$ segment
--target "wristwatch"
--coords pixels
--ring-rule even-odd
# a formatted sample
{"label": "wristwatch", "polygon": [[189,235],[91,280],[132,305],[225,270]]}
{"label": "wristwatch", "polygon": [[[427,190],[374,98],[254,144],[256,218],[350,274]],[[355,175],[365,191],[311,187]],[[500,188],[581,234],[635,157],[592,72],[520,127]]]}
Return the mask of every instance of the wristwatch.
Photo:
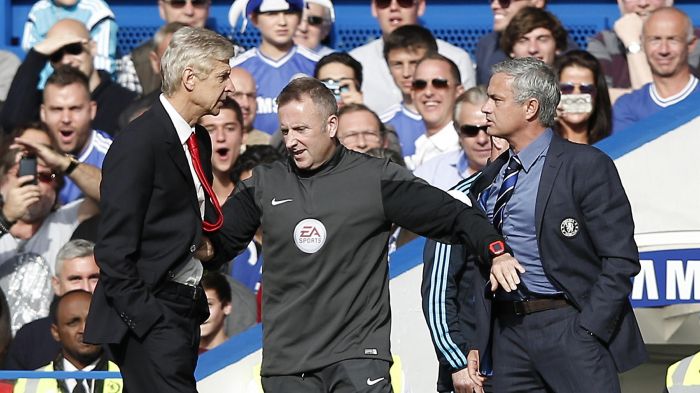
{"label": "wristwatch", "polygon": [[66,175],[70,175],[77,167],[80,163],[80,161],[74,156],[70,154],[66,154],[66,155],[70,160],[68,167],[64,170],[64,174]]}
{"label": "wristwatch", "polygon": [[492,258],[492,259],[501,255],[505,254],[507,252],[504,241],[499,240],[498,241],[494,241],[489,244],[488,247],[489,252]]}
{"label": "wristwatch", "polygon": [[640,52],[642,48],[639,42],[633,42],[629,44],[626,49],[628,54],[635,54]]}

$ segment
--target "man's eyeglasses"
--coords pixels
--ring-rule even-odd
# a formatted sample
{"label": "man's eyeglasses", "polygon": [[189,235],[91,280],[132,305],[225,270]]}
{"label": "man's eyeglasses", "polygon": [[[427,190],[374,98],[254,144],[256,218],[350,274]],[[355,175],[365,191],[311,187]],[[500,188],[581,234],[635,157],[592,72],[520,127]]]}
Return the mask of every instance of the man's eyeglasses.
{"label": "man's eyeglasses", "polygon": [[[375,4],[377,8],[384,9],[389,8],[394,0],[375,0]],[[404,8],[410,8],[414,6],[415,2],[415,0],[396,0],[399,7]]]}
{"label": "man's eyeglasses", "polygon": [[459,132],[463,136],[470,137],[474,137],[478,135],[480,131],[486,132],[488,127],[489,126],[483,125],[479,126],[477,125],[463,124],[461,126],[455,123],[455,126]]}
{"label": "man's eyeglasses", "polygon": [[447,89],[449,86],[449,82],[447,79],[439,78],[435,78],[429,81],[421,79],[414,79],[411,85],[413,90],[418,91],[425,89],[428,85],[428,83],[432,83],[433,88],[438,89]]}
{"label": "man's eyeglasses", "polygon": [[560,83],[559,87],[562,94],[573,94],[576,86],[578,86],[580,94],[589,94],[594,95],[596,91],[596,88],[594,84],[588,84]]}
{"label": "man's eyeglasses", "polygon": [[56,63],[60,62],[63,58],[65,54],[74,55],[80,55],[84,50],[84,45],[79,42],[78,43],[74,43],[66,45],[62,47],[55,52],[51,54],[49,58],[52,63]]}
{"label": "man's eyeglasses", "polygon": [[161,0],[165,3],[176,9],[184,8],[189,1],[193,7],[198,8],[204,8],[208,6],[211,0]]}
{"label": "man's eyeglasses", "polygon": [[319,26],[323,24],[324,22],[324,18],[320,16],[311,15],[307,15],[306,20],[307,24],[313,26]]}
{"label": "man's eyeglasses", "polygon": [[487,0],[488,4],[490,4],[494,1],[497,1],[500,7],[504,9],[506,9],[510,6],[512,2],[523,1],[521,0]]}

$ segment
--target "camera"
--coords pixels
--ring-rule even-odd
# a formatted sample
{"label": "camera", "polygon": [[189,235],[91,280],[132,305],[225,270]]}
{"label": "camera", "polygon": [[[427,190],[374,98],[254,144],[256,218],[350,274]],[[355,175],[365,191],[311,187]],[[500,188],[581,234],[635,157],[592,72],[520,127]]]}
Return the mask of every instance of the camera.
{"label": "camera", "polygon": [[341,93],[349,91],[349,87],[346,85],[341,85],[339,80],[330,79],[326,79],[321,82],[332,92],[335,97],[336,101],[341,101]]}

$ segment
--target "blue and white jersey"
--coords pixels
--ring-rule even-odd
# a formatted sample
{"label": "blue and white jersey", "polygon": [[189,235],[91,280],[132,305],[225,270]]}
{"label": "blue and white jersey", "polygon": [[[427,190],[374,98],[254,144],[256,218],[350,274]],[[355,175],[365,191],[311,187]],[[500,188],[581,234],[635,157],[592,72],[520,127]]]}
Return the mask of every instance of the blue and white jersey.
{"label": "blue and white jersey", "polygon": [[231,61],[231,67],[240,67],[251,73],[256,82],[257,88],[257,112],[253,127],[272,135],[279,127],[276,99],[283,88],[293,79],[300,76],[312,76],[316,64],[320,57],[309,50],[302,47],[294,46],[287,55],[276,61],[268,58],[256,48],[250,49]]}
{"label": "blue and white jersey", "polygon": [[392,126],[397,134],[403,155],[408,156],[415,154],[415,141],[422,135],[426,133],[426,128],[421,115],[410,110],[402,104],[391,106],[387,111],[380,115],[380,120],[384,123]]}
{"label": "blue and white jersey", "polygon": [[[53,0],[39,0],[32,6],[25,24],[21,45],[24,51],[28,52],[35,44],[44,40],[48,31],[57,21],[68,18],[77,20],[85,24],[96,47],[96,52],[94,58],[94,68],[106,70],[110,73],[114,73],[116,65],[117,27],[114,14],[104,0],[79,0],[74,6],[64,7],[55,5]],[[52,67],[48,63],[43,71],[39,88],[43,88],[44,82],[53,71]]]}
{"label": "blue and white jersey", "polygon": [[[106,154],[112,142],[111,137],[102,131],[92,130],[92,134],[87,142],[85,147],[77,158],[80,162],[85,163],[101,168]],[[77,199],[81,198],[83,194],[79,187],[66,175],[64,185],[59,194],[59,201],[64,205]]]}
{"label": "blue and white jersey", "polygon": [[232,277],[240,282],[248,288],[251,292],[256,293],[259,291],[262,277],[262,265],[263,261],[262,252],[262,246],[254,241],[251,241],[246,249],[232,260],[230,272]]}

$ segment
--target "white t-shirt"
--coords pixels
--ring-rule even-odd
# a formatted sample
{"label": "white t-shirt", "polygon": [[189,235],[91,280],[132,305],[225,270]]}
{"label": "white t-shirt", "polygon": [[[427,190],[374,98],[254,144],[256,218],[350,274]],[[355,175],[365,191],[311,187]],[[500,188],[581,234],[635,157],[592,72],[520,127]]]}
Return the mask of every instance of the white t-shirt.
{"label": "white t-shirt", "polygon": [[407,169],[414,170],[429,160],[443,153],[459,149],[459,138],[452,122],[450,120],[445,127],[431,136],[424,134],[419,137],[415,142],[415,152],[413,155],[404,157]]}
{"label": "white t-shirt", "polygon": [[13,334],[23,325],[36,319],[47,317],[52,296],[51,278],[55,273],[55,264],[56,256],[61,247],[70,240],[73,232],[78,225],[78,211],[83,199],[78,199],[49,214],[37,232],[28,240],[15,239],[9,232],[0,238],[0,286],[6,297],[10,311],[11,325]]}

